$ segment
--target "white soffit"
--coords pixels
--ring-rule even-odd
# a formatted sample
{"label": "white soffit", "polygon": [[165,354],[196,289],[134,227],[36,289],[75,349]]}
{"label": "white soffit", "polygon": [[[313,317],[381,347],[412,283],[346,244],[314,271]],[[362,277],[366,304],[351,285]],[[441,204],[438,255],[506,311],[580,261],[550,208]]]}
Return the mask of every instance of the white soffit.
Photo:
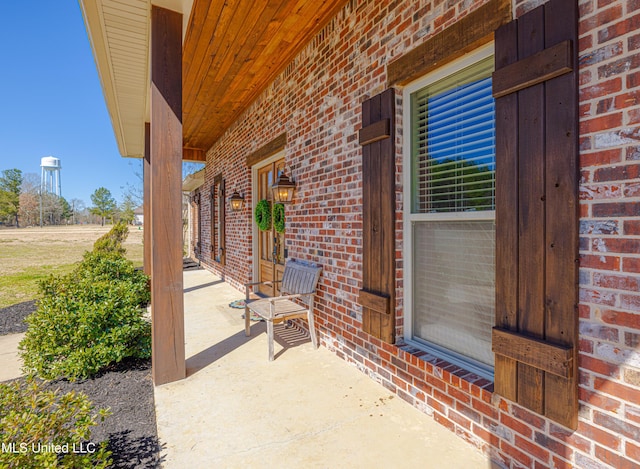
{"label": "white soffit", "polygon": [[205,174],[205,170],[204,168],[200,170],[185,177],[183,181],[182,190],[185,192],[190,192],[200,187],[204,184]]}
{"label": "white soffit", "polygon": [[[122,156],[135,157],[144,157],[145,123],[148,119],[149,65],[149,37],[151,2],[147,0],[79,0],[87,31],[119,150]],[[193,0],[156,0],[152,4],[180,12],[187,12],[183,18],[183,38]]]}

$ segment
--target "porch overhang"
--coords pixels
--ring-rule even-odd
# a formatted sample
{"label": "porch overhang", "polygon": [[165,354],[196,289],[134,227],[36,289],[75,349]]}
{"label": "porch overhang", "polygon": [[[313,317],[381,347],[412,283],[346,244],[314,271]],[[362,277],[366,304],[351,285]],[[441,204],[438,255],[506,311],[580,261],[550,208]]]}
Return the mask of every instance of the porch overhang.
{"label": "porch overhang", "polygon": [[[263,90],[342,6],[346,0],[198,0],[79,0],[120,153],[124,156],[144,158],[145,256],[145,270],[151,277],[152,343],[152,376],[156,386],[186,377],[184,338],[184,324],[182,262],[182,196],[181,161],[206,161],[206,152]],[[200,179],[195,178],[188,184],[198,184]]]}
{"label": "porch overhang", "polygon": [[205,176],[205,170],[201,168],[201,170],[189,175],[184,178],[182,185],[182,192],[191,192],[200,187],[204,184]]}
{"label": "porch overhang", "polygon": [[337,12],[347,0],[329,0],[321,2],[309,0],[79,0],[119,151],[125,157],[144,157],[145,125],[150,119],[150,26],[152,5],[183,14],[183,55],[182,66],[183,160],[204,162],[206,152],[263,90],[293,59],[310,40]]}
{"label": "porch overhang", "polygon": [[[86,28],[119,151],[122,156],[143,158],[144,154],[145,136],[144,122],[149,122],[149,70],[150,56],[149,49],[151,6],[150,0],[129,0],[122,2],[111,0],[79,0]],[[183,13],[183,29],[185,31],[193,0],[156,0],[152,4]]]}

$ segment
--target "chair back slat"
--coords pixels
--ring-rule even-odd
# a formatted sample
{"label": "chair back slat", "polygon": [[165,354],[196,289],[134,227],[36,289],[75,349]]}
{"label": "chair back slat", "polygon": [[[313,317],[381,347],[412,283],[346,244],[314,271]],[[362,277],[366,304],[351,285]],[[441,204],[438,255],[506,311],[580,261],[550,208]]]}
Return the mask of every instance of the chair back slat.
{"label": "chair back slat", "polygon": [[311,293],[315,292],[317,284],[321,271],[321,267],[312,265],[303,264],[302,262],[291,259],[286,262],[282,280],[281,289],[282,294],[296,294]]}

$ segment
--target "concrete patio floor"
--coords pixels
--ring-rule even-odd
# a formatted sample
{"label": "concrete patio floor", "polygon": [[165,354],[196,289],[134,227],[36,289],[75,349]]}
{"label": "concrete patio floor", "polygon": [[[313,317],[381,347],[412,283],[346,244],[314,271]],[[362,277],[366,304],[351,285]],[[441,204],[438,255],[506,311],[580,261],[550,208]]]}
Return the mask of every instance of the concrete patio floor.
{"label": "concrete patio floor", "polygon": [[265,323],[252,323],[252,337],[245,337],[242,310],[229,308],[229,302],[243,298],[242,294],[206,270],[185,271],[185,319],[187,370],[188,377],[184,380],[154,388],[158,431],[165,468],[339,468],[484,468],[492,466],[479,451],[421,413],[324,348],[313,350],[309,338],[296,330],[276,326],[276,356],[274,362],[268,362]]}

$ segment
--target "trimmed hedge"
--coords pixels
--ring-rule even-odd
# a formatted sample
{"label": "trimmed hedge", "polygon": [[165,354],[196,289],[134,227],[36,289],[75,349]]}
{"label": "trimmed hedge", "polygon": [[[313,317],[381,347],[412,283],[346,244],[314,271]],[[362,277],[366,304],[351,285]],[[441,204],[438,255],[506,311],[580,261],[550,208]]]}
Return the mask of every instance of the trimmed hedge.
{"label": "trimmed hedge", "polygon": [[123,222],[120,222],[114,225],[110,231],[101,237],[94,243],[93,250],[94,252],[115,253],[124,256],[126,252],[125,248],[122,245],[127,238],[129,233],[127,224]]}
{"label": "trimmed hedge", "polygon": [[91,377],[102,369],[127,357],[148,358],[151,354],[151,330],[149,322],[144,319],[144,308],[150,300],[148,277],[134,268],[133,263],[124,257],[121,243],[126,238],[119,223],[110,231],[111,237],[104,237],[97,241],[92,252],[86,252],[81,262],[70,274],[60,277],[51,276],[39,284],[43,297],[39,302],[37,310],[26,319],[28,327],[25,337],[19,345],[26,372],[33,372],[45,379],[67,378],[71,380]]}

